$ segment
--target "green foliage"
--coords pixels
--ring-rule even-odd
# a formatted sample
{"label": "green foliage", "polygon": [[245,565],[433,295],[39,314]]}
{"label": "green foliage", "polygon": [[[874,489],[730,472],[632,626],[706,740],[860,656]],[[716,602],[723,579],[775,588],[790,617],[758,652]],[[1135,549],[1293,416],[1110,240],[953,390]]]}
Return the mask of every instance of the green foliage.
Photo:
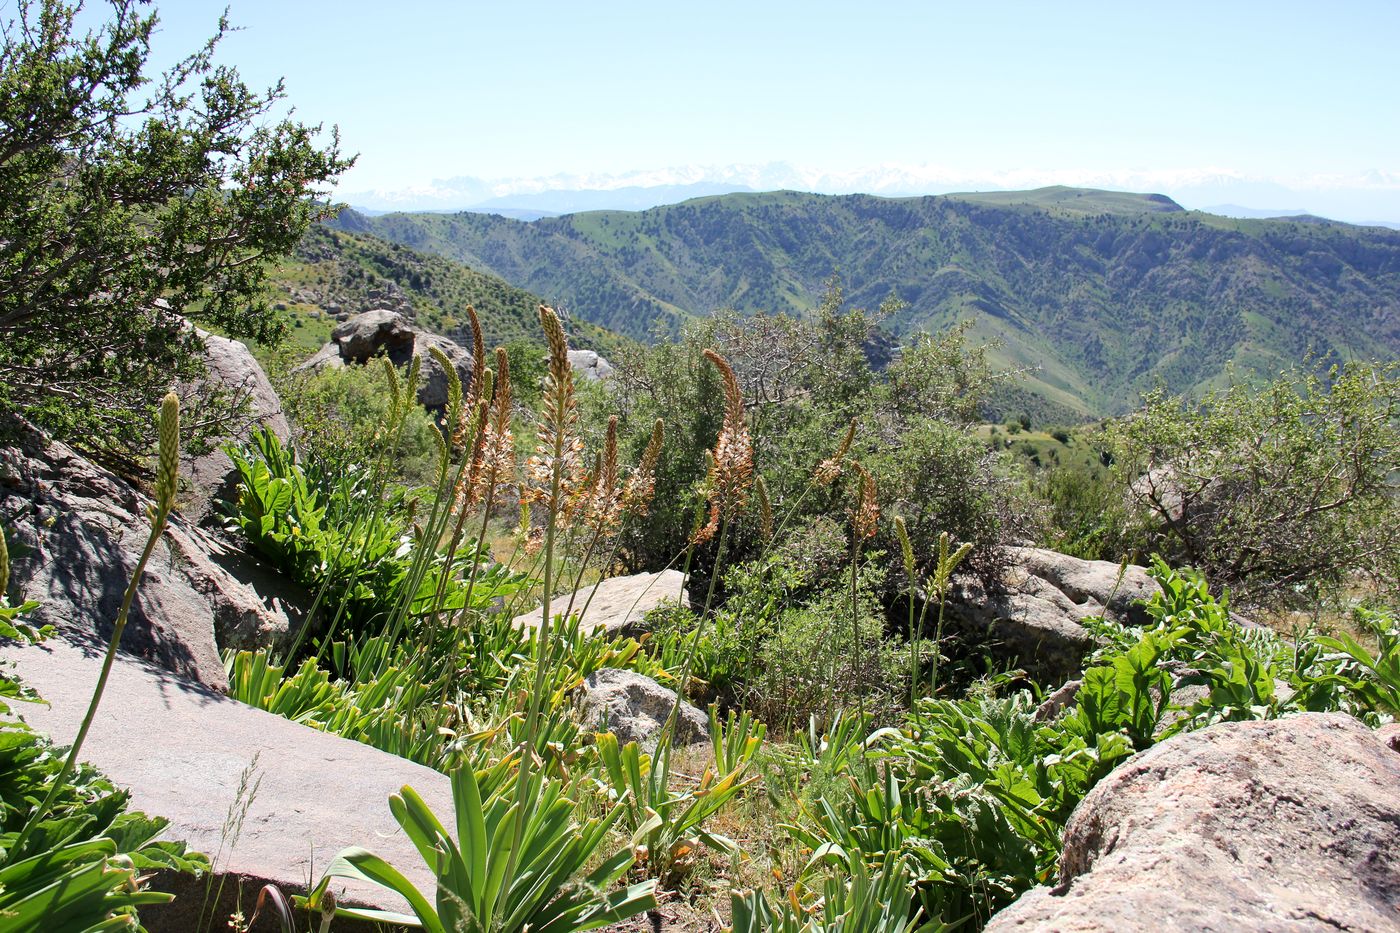
{"label": "green foliage", "polygon": [[[883,352],[880,322],[900,313],[901,304],[888,300],[877,313],[847,306],[838,281],[831,280],[819,312],[805,319],[764,313],[746,319],[725,311],[685,328],[681,341],[625,354],[618,360],[615,398],[624,428],[639,446],[656,416],[667,420],[667,450],[658,477],[655,519],[627,532],[620,556],[633,569],[664,567],[686,545],[697,489],[704,476],[704,453],[719,432],[722,396],[700,354],[714,347],[735,367],[750,412],[748,416],[754,451],[782,532],[825,515],[843,517],[847,504],[840,487],[814,482],[816,464],[833,454],[854,420],[855,444],[845,455],[861,461],[874,476],[883,508],[905,514],[921,563],[927,558],[940,531],[975,545],[969,568],[989,578],[997,571],[996,546],[1019,506],[1017,490],[993,454],[969,430],[995,379],[987,363],[987,348],[968,345],[965,328],[916,337],[895,357]],[[738,563],[757,557],[765,546],[757,520],[751,518],[731,535],[728,560]],[[691,571],[701,587],[707,584],[714,551],[701,549]],[[883,530],[874,547],[889,550],[894,543]]]}
{"label": "green foliage", "polygon": [[251,546],[291,579],[314,592],[326,585],[331,608],[344,604],[352,621],[361,627],[374,618],[386,616],[406,572],[403,521],[406,506],[402,492],[392,497],[384,509],[365,510],[361,507],[369,477],[353,467],[336,475],[320,471],[310,474],[268,429],[255,430],[249,448],[228,447],[239,474],[238,499],[232,506],[228,525],[246,538]]}
{"label": "green foliage", "polygon": [[214,51],[228,28],[221,21],[212,40],[158,76],[149,73],[147,56],[157,19],[133,0],[115,0],[108,20],[86,36],[78,31],[76,6],[56,0],[21,5],[5,24],[0,85],[0,406],[25,413],[66,438],[121,454],[141,453],[149,439],[151,403],[176,381],[187,381],[201,371],[201,339],[189,322],[260,340],[274,339],[282,326],[262,292],[270,259],[289,253],[313,221],[325,215],[327,186],[352,163],[340,156],[334,134],[326,147],[318,146],[319,128],[275,117],[284,96],[280,83],[262,94],[249,88],[234,69],[216,63]]}
{"label": "green foliage", "polygon": [[1118,473],[1131,488],[1135,512],[1160,550],[1174,563],[1196,567],[1247,603],[1292,604],[1338,593],[1353,572],[1364,572],[1386,587],[1400,584],[1400,364],[1355,364],[1280,377],[1259,391],[1238,383],[1193,405],[1157,392],[1149,396],[1142,412],[1110,429]]}
{"label": "green foliage", "polygon": [[[1100,622],[1094,627],[1104,643],[1087,667],[1072,705],[1058,712],[1039,713],[1035,696],[1024,690],[1008,696],[921,701],[900,732],[871,737],[870,763],[861,767],[848,753],[842,757],[853,792],[844,796],[828,793],[803,805],[804,817],[789,829],[812,852],[808,872],[835,851],[860,853],[873,867],[893,852],[906,862],[915,882],[914,898],[930,916],[951,924],[971,919],[978,926],[1033,885],[1047,883],[1055,874],[1065,820],[1094,785],[1127,757],[1173,735],[1223,721],[1271,718],[1298,711],[1344,711],[1374,723],[1395,714],[1395,676],[1400,664],[1400,630],[1389,617],[1368,616],[1379,643],[1375,655],[1353,640],[1302,635],[1292,644],[1267,631],[1243,629],[1230,619],[1227,603],[1212,596],[1199,574],[1172,571],[1158,560],[1153,572],[1163,590],[1147,606],[1153,624],[1138,631]],[[826,747],[852,747],[848,739]],[[805,746],[818,749],[815,733]]]}
{"label": "green foliage", "polygon": [[[419,549],[417,539],[406,531],[413,507],[405,489],[398,487],[376,494],[374,469],[357,463],[333,472],[324,464],[306,468],[270,431],[258,429],[249,448],[228,448],[240,477],[237,502],[232,504],[227,524],[244,536],[250,545],[295,581],[318,595],[318,604],[327,610],[305,622],[317,634],[343,615],[350,624],[339,631],[369,632],[392,617],[396,607],[406,600],[409,615],[423,615],[436,605],[448,611],[461,610],[466,596],[465,572],[476,558],[471,553],[457,553],[450,568],[436,557],[413,593],[410,572]],[[471,595],[474,609],[525,588],[526,578],[494,564],[479,576]]]}
{"label": "green foliage", "polygon": [[794,897],[771,902],[761,890],[731,894],[731,933],[939,933],[945,926],[924,919],[921,912],[909,911],[907,890],[912,881],[903,863],[888,854],[881,864],[871,870],[857,852],[853,859],[840,852],[842,873],[832,873],[823,881],[818,902],[807,909]]}
{"label": "green foliage", "polygon": [[410,903],[413,916],[340,907],[337,915],[419,928],[438,933],[572,933],[619,922],[656,906],[653,883],[645,882],[608,893],[608,889],[626,874],[633,858],[626,849],[594,867],[590,863],[621,811],[615,810],[605,818],[578,822],[566,786],[537,772],[519,790],[529,797],[513,798],[508,781],[498,794],[484,793],[472,767],[461,767],[452,773],[456,838],[409,786],[389,798],[391,811],[438,881],[434,904],[399,872],[364,848],[347,848],[338,854],[304,905],[316,909],[334,877],[367,881],[394,891]]}
{"label": "green foliage", "polygon": [[1034,495],[1047,506],[1046,530],[1041,543],[1055,550],[1088,560],[1107,560],[1115,562],[1133,555],[1138,543],[1130,516],[1130,509],[1121,484],[1101,471],[1074,466],[1055,466],[1039,473],[1033,480]]}
{"label": "green foliage", "polygon": [[[379,364],[328,369],[312,373],[287,373],[276,380],[287,416],[296,427],[295,444],[304,461],[315,464],[318,471],[328,477],[364,470],[385,443],[384,429],[391,421],[393,399],[385,384],[385,373]],[[433,436],[438,430],[431,416],[419,406],[411,406],[403,412],[404,422],[395,444],[392,467],[395,480],[409,487],[428,486],[436,475],[438,449]]]}
{"label": "green foliage", "polygon": [[[727,726],[712,709],[711,724],[717,771],[707,768],[693,790],[679,791],[670,786],[668,768],[652,768],[652,756],[643,753],[634,741],[622,746],[611,732],[595,736],[601,770],[599,782],[615,812],[621,812],[623,825],[631,834],[631,844],[638,860],[637,871],[658,879],[665,888],[677,888],[694,867],[700,842],[721,853],[737,856],[740,848],[730,839],[707,830],[704,824],[758,777],[745,777],[762,743],[765,728],[747,716],[730,718]],[[670,749],[663,749],[658,754],[669,756]]]}

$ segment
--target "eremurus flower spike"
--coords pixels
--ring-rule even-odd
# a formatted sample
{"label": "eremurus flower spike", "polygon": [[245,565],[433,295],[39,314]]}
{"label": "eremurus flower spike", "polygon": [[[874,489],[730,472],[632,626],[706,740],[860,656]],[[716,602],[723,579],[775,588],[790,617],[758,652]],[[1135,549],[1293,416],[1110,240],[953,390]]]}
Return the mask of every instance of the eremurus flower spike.
{"label": "eremurus flower spike", "polygon": [[753,456],[752,445],[745,420],[742,394],[737,377],[731,365],[713,349],[706,349],[703,356],[719,371],[726,398],[725,413],[720,433],[710,459],[706,483],[710,506],[708,520],[694,538],[695,543],[703,543],[714,536],[723,517],[729,517],[741,511],[746,503],[753,472]]}
{"label": "eremurus flower spike", "polygon": [[828,486],[841,476],[845,459],[852,445],[857,424],[856,419],[853,418],[843,439],[837,450],[831,457],[820,462],[815,472],[814,479],[817,484],[824,487]]}
{"label": "eremurus flower spike", "polygon": [[659,418],[654,423],[651,437],[638,464],[631,472],[626,482],[622,496],[622,506],[625,511],[637,515],[646,515],[655,490],[656,471],[664,441],[664,421]]}
{"label": "eremurus flower spike", "polygon": [[180,401],[175,392],[166,395],[162,401],[159,420],[159,458],[156,482],[156,497],[157,507],[163,515],[169,513],[173,507],[177,490],[177,480],[179,457]]}
{"label": "eremurus flower spike", "polygon": [[491,390],[483,381],[483,368],[486,362],[483,332],[474,306],[468,305],[466,309],[472,332],[472,354],[473,366],[472,377],[466,393],[466,400],[469,407],[477,401],[490,395]]}

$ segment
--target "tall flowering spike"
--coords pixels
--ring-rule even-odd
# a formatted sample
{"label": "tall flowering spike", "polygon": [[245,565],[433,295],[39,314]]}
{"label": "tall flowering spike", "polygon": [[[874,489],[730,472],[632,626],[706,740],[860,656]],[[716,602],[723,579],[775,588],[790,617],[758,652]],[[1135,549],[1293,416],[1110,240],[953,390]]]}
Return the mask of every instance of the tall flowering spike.
{"label": "tall flowering spike", "polygon": [[508,357],[504,348],[496,348],[497,373],[489,420],[483,433],[483,452],[479,483],[480,489],[478,495],[484,495],[487,488],[510,480],[514,470],[514,438],[511,429],[512,404]]}
{"label": "tall flowering spike", "polygon": [[655,492],[656,471],[664,441],[664,421],[659,418],[654,423],[651,437],[639,463],[629,476],[625,486],[622,498],[622,507],[627,511],[637,515],[646,515]]}
{"label": "tall flowering spike", "polygon": [[753,459],[752,446],[744,415],[743,399],[737,376],[728,362],[713,349],[705,349],[704,356],[720,373],[726,398],[725,414],[720,433],[710,459],[705,486],[709,497],[709,514],[707,522],[694,539],[698,543],[708,541],[717,531],[722,520],[735,516],[746,504],[753,473]]}
{"label": "tall flowering spike", "polygon": [[945,531],[940,533],[938,545],[938,564],[934,571],[933,590],[941,597],[947,590],[950,584],[952,574],[972,549],[971,543],[963,543],[955,549],[951,549],[952,537]]}
{"label": "tall flowering spike", "polygon": [[3,527],[0,527],[0,605],[4,604],[5,596],[8,590],[8,584],[10,572],[9,561],[9,556],[4,534]]}
{"label": "tall flowering spike", "polygon": [[909,535],[906,522],[903,516],[896,516],[894,520],[895,531],[901,548],[904,567],[908,579],[913,582],[915,574],[915,558],[911,539]]}
{"label": "tall flowering spike", "polygon": [[598,462],[592,487],[589,509],[591,519],[600,531],[607,532],[616,526],[620,518],[622,493],[618,467],[617,416],[610,416],[606,431],[604,450]]}
{"label": "tall flowering spike", "polygon": [[508,430],[510,422],[512,400],[508,352],[502,347],[497,347],[495,351],[496,372],[497,372],[492,408],[493,413],[492,424],[497,430]]}
{"label": "tall flowering spike", "polygon": [[167,514],[173,508],[177,489],[179,455],[180,413],[180,400],[174,392],[169,392],[162,401],[159,419],[159,461],[156,480],[156,497],[158,510]]}
{"label": "tall flowering spike", "polygon": [[397,369],[393,362],[387,356],[381,358],[390,394],[390,422],[396,420],[399,414],[402,403],[402,385]]}
{"label": "tall flowering spike", "polygon": [[468,407],[472,406],[476,401],[489,395],[490,391],[484,384],[482,375],[486,362],[483,332],[477,315],[473,306],[468,305],[466,309],[472,331],[473,341],[472,349],[473,357],[473,375],[466,394]]}
{"label": "tall flowering spike", "polygon": [[[583,443],[573,432],[578,418],[566,335],[556,312],[541,304],[539,315],[549,349],[548,369],[544,380],[543,404],[536,451],[527,464],[528,494],[536,502],[544,504],[551,512],[567,516],[566,506],[576,500],[584,479],[584,469],[582,461]],[[559,479],[558,498],[554,497],[553,480],[557,466]]]}
{"label": "tall flowering spike", "polygon": [[405,397],[410,401],[416,399],[416,395],[421,378],[422,358],[415,354],[410,363],[404,386]]}
{"label": "tall flowering spike", "polygon": [[460,376],[452,362],[438,346],[430,346],[429,351],[444,373],[447,383],[447,400],[445,412],[445,424],[452,433],[453,444],[460,444],[462,439],[464,415],[463,398]]}
{"label": "tall flowering spike", "polygon": [[759,510],[761,539],[766,543],[771,541],[774,532],[772,507],[766,482],[761,474],[755,480],[755,491]]}
{"label": "tall flowering spike", "polygon": [[468,465],[463,471],[456,490],[456,507],[461,508],[469,507],[478,501],[484,465],[484,445],[487,421],[489,414],[488,403],[484,400],[479,400],[476,405],[472,416],[465,429],[466,434],[473,438],[472,448],[468,453]]}
{"label": "tall flowering spike", "polygon": [[824,487],[830,486],[833,482],[841,476],[845,459],[852,445],[857,424],[856,419],[853,418],[843,439],[837,451],[830,457],[820,463],[816,469],[814,479],[817,484]]}
{"label": "tall flowering spike", "polygon": [[874,536],[878,527],[879,509],[875,480],[867,470],[857,461],[854,465],[858,479],[858,484],[855,502],[849,511],[853,532],[857,539],[866,539]]}

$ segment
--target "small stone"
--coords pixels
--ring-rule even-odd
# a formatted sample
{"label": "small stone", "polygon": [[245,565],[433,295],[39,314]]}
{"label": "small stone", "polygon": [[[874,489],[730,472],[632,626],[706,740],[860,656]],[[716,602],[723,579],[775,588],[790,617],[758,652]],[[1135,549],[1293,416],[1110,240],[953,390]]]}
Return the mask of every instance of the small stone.
{"label": "small stone", "polygon": [[[586,728],[596,731],[609,731],[616,735],[620,743],[636,742],[645,747],[653,746],[676,701],[675,691],[660,685],[653,679],[630,671],[604,668],[587,677],[581,689],[579,704],[582,721]],[[704,713],[688,702],[682,702],[675,727],[675,745],[688,745],[707,741],[709,737],[708,719]]]}

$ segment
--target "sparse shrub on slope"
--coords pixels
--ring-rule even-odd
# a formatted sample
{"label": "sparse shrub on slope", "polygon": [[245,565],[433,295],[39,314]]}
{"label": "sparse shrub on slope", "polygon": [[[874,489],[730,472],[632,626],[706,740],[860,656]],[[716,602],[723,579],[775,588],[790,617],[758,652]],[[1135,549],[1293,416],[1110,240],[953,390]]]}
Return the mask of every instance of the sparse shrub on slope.
{"label": "sparse shrub on slope", "polygon": [[1245,604],[1309,605],[1344,588],[1356,572],[1393,591],[1400,581],[1400,364],[1353,363],[1327,370],[1285,374],[1261,389],[1241,384],[1213,393],[1197,404],[1154,392],[1139,413],[1116,424],[1111,431],[1119,474],[1130,487],[1134,510],[1156,547],[1174,563],[1197,567],[1218,585],[1229,586]]}

